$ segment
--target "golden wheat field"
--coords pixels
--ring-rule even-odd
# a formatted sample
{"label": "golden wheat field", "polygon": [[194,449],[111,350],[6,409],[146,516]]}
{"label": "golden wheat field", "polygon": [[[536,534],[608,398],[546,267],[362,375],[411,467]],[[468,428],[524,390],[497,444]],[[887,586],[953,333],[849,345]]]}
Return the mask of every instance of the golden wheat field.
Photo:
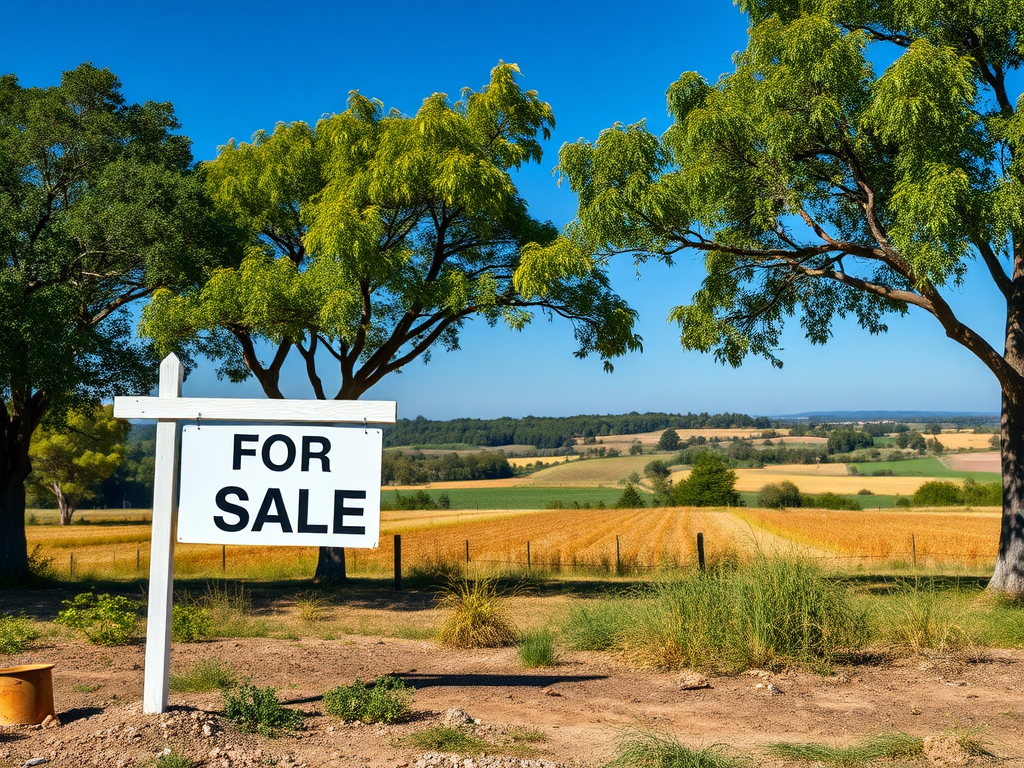
{"label": "golden wheat field", "polygon": [[[828,464],[819,466],[821,472],[815,472],[815,465],[769,466],[758,469],[736,469],[736,491],[758,491],[766,484],[787,481],[794,483],[802,493],[818,494],[828,492],[839,494],[856,494],[864,488],[877,495],[911,495],[926,481],[940,479],[949,480],[949,478],[913,477],[881,477],[846,474],[845,465]],[[691,470],[676,470],[670,477],[675,484],[687,478]]]}
{"label": "golden wheat field", "polygon": [[[393,569],[393,535],[401,533],[404,571],[450,569],[466,562],[466,541],[473,568],[521,571],[529,567],[545,571],[648,572],[660,567],[693,563],[697,532],[702,533],[709,562],[726,555],[790,548],[843,565],[878,567],[912,561],[911,534],[915,540],[919,566],[987,566],[994,558],[1000,519],[998,511],[846,511],[662,508],[630,510],[548,510],[531,512],[401,511],[383,513],[380,548],[347,550],[348,568],[354,574],[387,574]],[[149,572],[149,525],[28,526],[29,549],[39,545],[39,555],[50,558],[58,574],[68,576],[73,555],[76,576],[137,578]],[[176,573],[180,577],[269,580],[307,578],[315,571],[317,553],[314,548],[221,546],[188,544],[176,547]]]}
{"label": "golden wheat field", "polygon": [[736,515],[754,527],[768,531],[781,538],[843,556],[880,562],[911,562],[916,554],[918,564],[926,566],[957,564],[973,566],[994,562],[999,535],[1001,514],[997,511],[945,511],[938,509],[919,511],[849,511],[736,509]]}

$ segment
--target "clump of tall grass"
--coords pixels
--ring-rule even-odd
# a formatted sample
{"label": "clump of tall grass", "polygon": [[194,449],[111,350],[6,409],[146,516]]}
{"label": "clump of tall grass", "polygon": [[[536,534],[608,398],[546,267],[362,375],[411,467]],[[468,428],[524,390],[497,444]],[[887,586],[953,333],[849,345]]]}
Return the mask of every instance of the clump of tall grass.
{"label": "clump of tall grass", "polygon": [[206,692],[226,689],[235,685],[236,681],[233,671],[215,659],[199,660],[194,666],[179,673],[173,673],[169,675],[168,682],[169,690],[177,692]]}
{"label": "clump of tall grass", "polygon": [[320,622],[327,617],[330,602],[326,596],[311,590],[298,593],[294,599],[299,618],[304,624],[312,624]]}
{"label": "clump of tall grass", "polygon": [[966,620],[967,609],[956,595],[945,595],[938,592],[932,587],[917,583],[885,601],[878,624],[882,640],[899,649],[903,649],[913,654],[921,654],[929,651],[946,652],[961,650],[972,643]]}
{"label": "clump of tall grass", "polygon": [[208,582],[204,594],[199,598],[198,603],[208,611],[210,622],[210,635],[217,637],[266,637],[269,633],[269,626],[267,622],[254,617],[251,597],[246,591],[244,585],[237,584],[231,585],[225,582]]}
{"label": "clump of tall grass", "polygon": [[614,611],[590,609],[596,628],[585,627],[585,615],[577,611],[566,629],[566,637],[575,638],[604,639],[604,649],[614,650],[640,666],[663,667],[685,667],[733,672],[753,667],[772,668],[793,664],[824,669],[846,651],[860,646],[865,638],[866,616],[854,608],[846,585],[825,574],[818,565],[794,555],[759,555],[741,566],[723,565],[704,572],[692,571],[617,601]]}
{"label": "clump of tall grass", "polygon": [[439,551],[435,551],[418,559],[410,566],[406,580],[420,586],[430,586],[447,585],[464,577],[464,563],[456,557]]}
{"label": "clump of tall grass", "polygon": [[779,742],[767,745],[767,751],[770,755],[784,759],[804,761],[840,768],[859,768],[868,762],[884,759],[895,759],[916,758],[923,755],[923,739],[900,732],[890,732],[867,737],[849,746],[837,747],[820,744]]}
{"label": "clump of tall grass", "polygon": [[606,764],[606,768],[747,768],[752,764],[748,759],[726,746],[719,744],[697,749],[690,748],[682,744],[676,737],[647,731],[639,731],[628,735],[620,740],[615,757],[612,761]]}
{"label": "clump of tall grass", "polygon": [[511,618],[507,600],[514,592],[505,592],[496,579],[488,577],[474,579],[465,578],[450,581],[440,594],[438,607],[448,613],[438,632],[438,638],[442,645],[455,648],[501,647],[513,644],[519,635]]}
{"label": "clump of tall grass", "polygon": [[546,629],[524,633],[517,644],[517,651],[523,666],[527,668],[550,667],[556,663],[557,658],[554,633],[550,630]]}

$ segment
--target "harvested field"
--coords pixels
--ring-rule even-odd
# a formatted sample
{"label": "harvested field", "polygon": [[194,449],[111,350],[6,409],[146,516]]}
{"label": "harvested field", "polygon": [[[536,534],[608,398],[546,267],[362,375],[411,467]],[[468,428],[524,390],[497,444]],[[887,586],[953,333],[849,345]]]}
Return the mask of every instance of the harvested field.
{"label": "harvested field", "polygon": [[790,541],[828,551],[836,555],[880,562],[893,561],[909,563],[913,558],[911,539],[913,534],[918,564],[928,567],[942,565],[990,566],[994,562],[999,535],[1001,514],[997,511],[987,510],[967,512],[936,509],[907,511],[851,511],[738,509],[735,514],[753,526]]}
{"label": "harvested field", "polygon": [[1001,472],[1000,454],[996,451],[979,453],[952,454],[943,458],[942,462],[952,470],[962,471],[992,472],[997,473]]}
{"label": "harvested field", "polygon": [[989,434],[966,432],[944,432],[936,437],[947,450],[954,450],[989,451],[991,447],[990,441],[993,435]]}
{"label": "harvested field", "polygon": [[[785,471],[780,467],[766,467],[762,469],[735,469],[737,476],[736,491],[757,491],[766,484],[787,481],[794,483],[802,492],[816,494],[828,492],[839,494],[856,494],[863,489],[870,490],[873,494],[884,495],[912,495],[923,483],[937,478],[919,477],[877,477],[861,475],[843,475],[800,473],[792,471]],[[673,483],[689,477],[689,470],[680,470],[672,474]],[[839,466],[843,465],[820,465],[824,467]]]}

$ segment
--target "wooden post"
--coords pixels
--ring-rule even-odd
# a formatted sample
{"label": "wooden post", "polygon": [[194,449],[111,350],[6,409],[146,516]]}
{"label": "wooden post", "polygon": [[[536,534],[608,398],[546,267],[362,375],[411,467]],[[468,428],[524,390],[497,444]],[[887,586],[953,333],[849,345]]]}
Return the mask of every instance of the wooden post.
{"label": "wooden post", "polygon": [[470,562],[470,554],[469,543],[468,538],[465,542],[465,560],[467,564]]}
{"label": "wooden post", "polygon": [[620,571],[620,543],[618,534],[616,536],[616,574],[618,575]]}
{"label": "wooden post", "polygon": [[73,578],[74,576],[74,555],[73,550],[70,554],[70,577]]}
{"label": "wooden post", "polygon": [[916,570],[917,565],[916,548],[916,542],[914,534],[911,534],[912,554],[913,566]]}
{"label": "wooden post", "polygon": [[401,534],[394,534],[394,590],[401,590],[402,567],[401,569]]}
{"label": "wooden post", "polygon": [[137,547],[136,569],[136,571],[140,570],[141,556],[141,549]]}
{"label": "wooden post", "polygon": [[697,549],[699,570],[702,572],[705,571],[705,562],[704,539],[703,532],[697,532]]}
{"label": "wooden post", "polygon": [[531,563],[531,552],[530,543],[528,540],[526,544],[527,556],[527,568],[529,572],[532,568]]}
{"label": "wooden post", "polygon": [[226,545],[222,545],[222,572],[226,572]]}
{"label": "wooden post", "polygon": [[[177,495],[180,441],[180,427],[177,418],[157,419],[153,513],[144,684],[143,713],[161,713],[167,711],[171,616],[173,601],[173,560],[176,537],[177,515]],[[172,353],[163,360],[160,367],[158,398],[180,398],[183,378],[183,365]]]}

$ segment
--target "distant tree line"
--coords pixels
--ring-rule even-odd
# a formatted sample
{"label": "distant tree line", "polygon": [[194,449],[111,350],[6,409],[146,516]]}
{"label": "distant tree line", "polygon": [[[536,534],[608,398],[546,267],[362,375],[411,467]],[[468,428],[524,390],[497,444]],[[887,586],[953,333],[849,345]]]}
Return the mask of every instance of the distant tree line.
{"label": "distant tree line", "polygon": [[513,470],[503,452],[484,452],[464,454],[450,453],[440,456],[429,456],[419,453],[408,454],[397,451],[385,451],[382,460],[382,484],[410,485],[446,481],[485,480],[513,477]]}
{"label": "distant tree line", "polygon": [[509,445],[530,445],[540,449],[571,448],[575,439],[650,432],[668,429],[744,428],[749,429],[769,429],[772,425],[771,419],[733,413],[705,414],[632,413],[621,415],[585,415],[566,417],[526,417],[519,419],[508,417],[488,420],[474,419],[458,419],[443,421],[429,420],[421,416],[411,420],[403,419],[384,430],[384,447],[461,443],[490,447]]}

